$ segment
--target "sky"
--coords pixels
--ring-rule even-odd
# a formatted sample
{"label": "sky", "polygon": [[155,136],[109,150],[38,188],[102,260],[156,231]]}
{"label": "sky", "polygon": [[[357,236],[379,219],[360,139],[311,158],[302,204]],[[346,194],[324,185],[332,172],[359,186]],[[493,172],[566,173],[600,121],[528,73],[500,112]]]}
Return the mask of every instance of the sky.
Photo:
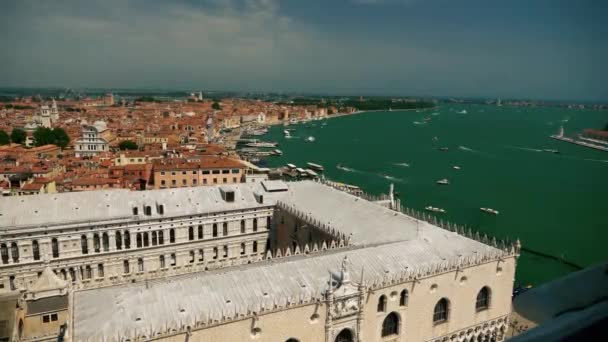
{"label": "sky", "polygon": [[608,100],[608,1],[598,0],[222,0],[47,0],[4,0],[0,6],[0,86],[19,87],[124,88],[146,88],[294,92],[330,94],[525,98],[567,100]]}

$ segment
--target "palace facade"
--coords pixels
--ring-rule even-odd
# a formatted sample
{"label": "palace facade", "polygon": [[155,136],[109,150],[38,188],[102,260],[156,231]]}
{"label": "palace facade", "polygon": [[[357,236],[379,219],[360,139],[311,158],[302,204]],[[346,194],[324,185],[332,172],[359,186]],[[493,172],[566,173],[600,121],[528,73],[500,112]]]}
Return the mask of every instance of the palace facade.
{"label": "palace facade", "polygon": [[505,338],[519,244],[500,242],[402,208],[391,196],[387,202],[373,202],[313,181],[293,182],[265,181],[261,182],[142,191],[114,190],[30,196],[18,199],[0,198],[0,293],[17,295],[18,305],[9,336],[15,340],[56,340],[58,335],[67,341],[253,341],[501,341]]}

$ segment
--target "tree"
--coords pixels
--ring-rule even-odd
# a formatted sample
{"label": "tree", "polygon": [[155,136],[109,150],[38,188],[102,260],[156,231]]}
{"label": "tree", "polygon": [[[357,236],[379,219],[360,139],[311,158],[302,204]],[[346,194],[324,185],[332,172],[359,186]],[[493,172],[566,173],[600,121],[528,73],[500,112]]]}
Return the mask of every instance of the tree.
{"label": "tree", "polygon": [[137,150],[138,148],[137,144],[134,142],[130,140],[126,140],[121,142],[120,141],[119,146],[120,150]]}
{"label": "tree", "polygon": [[0,130],[0,145],[6,145],[10,143],[10,138],[8,134],[3,130]]}
{"label": "tree", "polygon": [[212,109],[217,110],[221,110],[221,106],[220,105],[217,101],[212,104]]}
{"label": "tree", "polygon": [[42,127],[38,127],[34,132],[33,136],[34,138],[35,144],[36,146],[40,146],[50,144],[54,143],[53,142],[53,133],[51,129],[50,128]]}
{"label": "tree", "polygon": [[15,128],[14,128],[11,133],[11,140],[13,143],[22,144],[25,142],[27,136],[25,131],[21,129]]}
{"label": "tree", "polygon": [[64,129],[58,127],[53,129],[52,132],[53,143],[58,146],[62,148],[64,148],[68,146],[70,142],[70,139]]}

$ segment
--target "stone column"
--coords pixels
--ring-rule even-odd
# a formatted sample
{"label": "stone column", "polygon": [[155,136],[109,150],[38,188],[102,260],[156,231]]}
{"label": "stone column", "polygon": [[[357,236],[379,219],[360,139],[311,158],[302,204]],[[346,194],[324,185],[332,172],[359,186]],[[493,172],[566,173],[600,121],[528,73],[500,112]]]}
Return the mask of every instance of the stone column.
{"label": "stone column", "polygon": [[109,251],[112,252],[116,250],[116,246],[115,231],[110,231],[108,232],[109,242]]}

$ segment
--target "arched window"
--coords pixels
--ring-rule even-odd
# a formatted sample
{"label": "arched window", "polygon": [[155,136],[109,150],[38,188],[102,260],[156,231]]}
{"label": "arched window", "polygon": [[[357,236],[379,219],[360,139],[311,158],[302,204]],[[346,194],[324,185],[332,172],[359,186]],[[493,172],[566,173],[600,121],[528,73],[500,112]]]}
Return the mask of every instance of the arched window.
{"label": "arched window", "polygon": [[32,243],[32,248],[33,256],[34,260],[40,260],[40,255],[39,244],[37,240],[33,240]]}
{"label": "arched window", "polygon": [[58,258],[59,256],[59,247],[58,240],[55,238],[53,238],[51,242],[52,242],[52,257],[54,258]]}
{"label": "arched window", "polygon": [[223,246],[223,258],[227,258],[229,256],[228,253],[228,246]]}
{"label": "arched window", "polygon": [[227,236],[228,234],[228,224],[229,223],[225,222],[223,224],[223,236]]}
{"label": "arched window", "polygon": [[12,242],[11,245],[11,251],[13,262],[18,262],[19,260],[19,249],[16,242]]}
{"label": "arched window", "polygon": [[3,264],[7,264],[9,261],[9,255],[7,245],[3,243],[4,244],[0,244],[0,253],[2,261]]}
{"label": "arched window", "polygon": [[115,241],[117,251],[122,249],[122,235],[120,231],[117,231],[115,234]]}
{"label": "arched window", "polygon": [[244,234],[246,231],[245,220],[241,220],[240,224],[241,226],[241,234]]}
{"label": "arched window", "polygon": [[169,235],[170,235],[169,237],[170,243],[175,243],[175,231],[172,227],[169,231]]}
{"label": "arched window", "polygon": [[297,339],[294,338],[290,338],[285,341],[286,342],[301,342]]}
{"label": "arched window", "polygon": [[378,299],[377,310],[379,312],[384,312],[386,311],[387,301],[387,297],[384,295],[383,295]]}
{"label": "arched window", "polygon": [[144,270],[144,262],[143,258],[138,258],[138,272],[143,272]]}
{"label": "arched window", "polygon": [[198,239],[203,239],[204,236],[203,231],[203,225],[198,225]]}
{"label": "arched window", "polygon": [[104,252],[110,251],[109,250],[109,237],[106,231],[102,235],[102,240],[103,248]]}
{"label": "arched window", "polygon": [[335,342],[354,342],[353,336],[351,331],[348,329],[343,329],[337,336],[335,340]]}
{"label": "arched window", "polygon": [[393,335],[398,335],[399,333],[399,325],[400,319],[398,314],[394,312],[392,312],[385,318],[382,325],[382,329],[381,336],[385,337]]}
{"label": "arched window", "polygon": [[126,249],[130,249],[130,232],[127,230],[125,230],[124,233],[124,241],[125,247]]}
{"label": "arched window", "polygon": [[93,237],[94,249],[95,252],[100,252],[100,239],[98,234],[96,232]]}
{"label": "arched window", "polygon": [[446,322],[449,318],[449,301],[445,298],[441,298],[437,303],[434,308],[433,321],[436,324]]}
{"label": "arched window", "polygon": [[144,247],[148,247],[149,245],[149,236],[148,232],[144,232],[143,235],[143,245]]}
{"label": "arched window", "polygon": [[165,257],[164,255],[160,255],[159,258],[159,262],[161,270],[163,268],[165,268]]}
{"label": "arched window", "polygon": [[163,245],[164,244],[164,240],[163,231],[161,230],[159,231],[158,232],[158,243],[159,245]]}
{"label": "arched window", "polygon": [[267,227],[265,227],[269,230],[271,227],[271,222],[272,224],[271,220],[272,220],[270,216],[268,216],[266,220],[267,222],[266,221]]}
{"label": "arched window", "polygon": [[407,306],[408,300],[408,291],[404,289],[401,293],[400,295],[400,299],[399,304],[401,306]]}
{"label": "arched window", "polygon": [[137,248],[141,248],[142,246],[142,237],[141,233],[137,233],[136,236],[136,244]]}
{"label": "arched window", "polygon": [[189,241],[195,240],[194,239],[194,230],[193,226],[189,226],[188,231],[188,237]]}
{"label": "arched window", "polygon": [[253,221],[253,231],[256,232],[257,232],[258,226],[258,222],[257,218],[254,218]]}
{"label": "arched window", "polygon": [[245,243],[241,243],[240,254],[243,255],[246,253],[246,247]]}
{"label": "arched window", "polygon": [[478,293],[477,295],[476,302],[476,311],[481,311],[486,310],[489,308],[491,297],[491,291],[488,286],[484,286]]}
{"label": "arched window", "polygon": [[155,231],[154,230],[151,234],[151,242],[152,246],[156,246],[158,243],[157,232]]}
{"label": "arched window", "polygon": [[257,253],[258,249],[258,245],[257,241],[254,241],[252,247],[252,251],[253,253]]}

